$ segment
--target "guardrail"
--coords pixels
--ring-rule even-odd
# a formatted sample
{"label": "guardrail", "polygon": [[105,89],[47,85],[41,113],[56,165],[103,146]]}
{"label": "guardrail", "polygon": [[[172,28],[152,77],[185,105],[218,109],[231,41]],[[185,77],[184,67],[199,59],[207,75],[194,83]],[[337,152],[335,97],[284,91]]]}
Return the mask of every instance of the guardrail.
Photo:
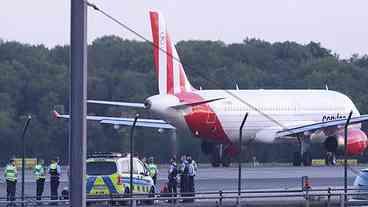
{"label": "guardrail", "polygon": [[[141,203],[143,204],[149,201],[155,205],[161,206],[167,203],[174,206],[178,204],[182,201],[195,200],[196,203],[202,203],[206,206],[233,206],[237,203],[242,206],[247,204],[262,202],[269,206],[282,202],[285,206],[298,204],[299,206],[304,204],[307,207],[313,204],[319,203],[324,206],[344,206],[345,204],[350,205],[368,205],[368,188],[367,189],[357,188],[350,188],[346,195],[350,197],[350,199],[345,203],[343,188],[314,188],[312,189],[301,189],[281,190],[277,189],[263,190],[254,190],[242,191],[240,195],[237,195],[238,191],[218,191],[196,192],[194,197],[192,193],[179,193],[175,194],[171,193],[158,193],[150,194],[151,197],[147,197],[147,194],[141,194],[135,193],[131,199],[128,195],[109,195],[105,198],[91,198],[87,199],[88,203],[104,204],[108,206],[115,204],[129,204],[130,201]],[[50,197],[45,197],[41,200],[36,200],[35,197],[29,196],[23,201],[19,200],[21,197],[17,197],[15,201],[9,202],[4,197],[0,198],[0,206],[12,204],[27,206],[35,206],[56,204],[60,206],[69,206],[69,200],[50,200]],[[367,200],[353,199],[351,198],[365,198]]]}

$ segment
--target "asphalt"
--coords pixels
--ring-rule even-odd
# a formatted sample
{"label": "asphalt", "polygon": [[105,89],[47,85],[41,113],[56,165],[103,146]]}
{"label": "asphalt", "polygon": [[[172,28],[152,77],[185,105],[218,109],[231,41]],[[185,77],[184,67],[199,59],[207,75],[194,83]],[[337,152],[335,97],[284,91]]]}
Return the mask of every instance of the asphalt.
{"label": "asphalt", "polygon": [[[242,169],[242,190],[255,190],[278,189],[300,189],[301,187],[303,176],[308,176],[310,184],[312,188],[329,187],[342,187],[344,183],[344,168],[340,166],[332,167],[303,167],[281,166],[260,166],[256,167],[247,167]],[[235,164],[233,167],[225,168],[213,168],[207,165],[200,165],[197,176],[195,177],[196,191],[236,191],[238,182],[238,169]],[[35,196],[35,183],[31,171],[27,170],[25,176],[25,196]],[[161,186],[167,182],[167,165],[159,165],[159,171],[158,186]],[[348,186],[352,185],[357,172],[361,169],[368,166],[355,166],[348,170]],[[60,191],[65,187],[67,187],[68,183],[65,167],[61,179],[61,184],[59,190]],[[4,198],[6,194],[6,186],[3,180],[1,180],[0,187],[0,197]],[[50,189],[48,179],[46,182],[44,195],[49,197]],[[17,196],[20,196],[21,186],[20,171],[17,187]]]}
{"label": "asphalt", "polygon": [[[256,167],[246,167],[242,168],[242,190],[286,190],[301,189],[303,176],[308,176],[310,184],[312,188],[341,188],[344,184],[344,169],[342,166],[328,167],[298,167],[274,165],[268,166],[261,165]],[[228,168],[213,168],[208,165],[199,165],[198,173],[195,178],[196,191],[236,191],[238,184],[238,168],[234,165]],[[255,206],[275,206],[281,204],[277,206],[304,206],[305,200],[301,197],[295,198],[292,197],[288,198],[248,199],[248,207],[250,203]],[[30,170],[25,170],[25,196],[35,196],[36,187],[34,179]],[[348,168],[348,186],[352,185],[356,176],[360,169],[368,167],[363,165]],[[159,169],[158,188],[162,187],[167,181],[167,165],[160,165]],[[66,167],[62,167],[62,173],[59,191],[68,186],[68,178],[66,172]],[[215,200],[197,200],[195,206],[216,206]],[[0,201],[5,199],[6,191],[6,186],[2,179],[0,183]],[[17,196],[20,197],[21,193],[21,172],[19,172],[17,188]],[[44,196],[50,196],[50,188],[48,178],[45,187]],[[236,200],[224,200],[224,205],[227,201],[229,205],[223,206],[234,206]],[[168,204],[157,202],[156,205],[163,206]],[[180,206],[194,206],[189,204],[185,205],[181,204]],[[337,198],[333,198],[335,202],[338,202]],[[317,202],[318,207],[322,202]],[[108,205],[98,205],[101,206],[110,206]],[[29,201],[35,199],[26,199]]]}

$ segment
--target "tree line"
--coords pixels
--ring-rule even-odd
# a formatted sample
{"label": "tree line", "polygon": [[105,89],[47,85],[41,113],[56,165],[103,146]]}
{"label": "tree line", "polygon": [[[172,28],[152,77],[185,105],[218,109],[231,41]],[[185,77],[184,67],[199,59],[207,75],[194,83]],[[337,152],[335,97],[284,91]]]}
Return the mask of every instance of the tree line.
{"label": "tree line", "polygon": [[[329,89],[339,91],[350,96],[362,114],[368,112],[368,55],[354,55],[347,59],[342,59],[338,56],[314,41],[304,45],[289,41],[271,43],[263,40],[246,38],[242,43],[226,44],[220,41],[179,41],[176,46],[189,79],[194,87],[208,89],[222,88],[233,89],[236,84],[242,89],[276,88],[291,89],[313,89],[324,88],[328,85]],[[68,122],[53,119],[51,111],[55,109],[68,114],[69,108],[70,73],[69,68],[69,45],[48,48],[42,45],[32,45],[11,41],[0,41],[0,159],[3,164],[8,158],[21,155],[21,131],[27,115],[32,115],[32,120],[26,138],[26,152],[29,157],[41,157],[48,158],[59,156],[65,161],[67,160],[68,132]],[[156,80],[153,67],[152,47],[150,43],[123,39],[117,36],[104,36],[93,41],[88,47],[88,99],[141,102],[147,97],[158,93]],[[103,151],[127,151],[129,146],[129,128],[124,127],[116,128],[112,126],[88,122],[88,152]],[[159,160],[164,162],[168,160],[171,150],[168,143],[168,132],[159,133],[155,129],[140,129],[136,131],[135,148],[138,153],[147,156],[154,155]],[[290,147],[281,144],[269,146],[254,144],[245,154],[247,160],[256,155],[261,162],[280,161],[291,161],[291,153],[285,153],[285,149]],[[179,153],[191,153],[195,159],[206,160],[200,149],[200,141],[194,138],[177,135]],[[124,108],[88,105],[88,114],[95,115],[128,116],[133,117],[136,111]],[[322,150],[317,147],[313,156],[320,156]],[[141,117],[153,117],[149,113],[141,112]]]}

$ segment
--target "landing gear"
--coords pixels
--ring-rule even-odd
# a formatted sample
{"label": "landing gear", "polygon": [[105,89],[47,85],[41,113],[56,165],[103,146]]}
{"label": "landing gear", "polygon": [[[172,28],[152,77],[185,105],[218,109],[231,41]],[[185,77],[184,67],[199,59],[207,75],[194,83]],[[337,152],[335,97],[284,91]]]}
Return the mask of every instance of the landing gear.
{"label": "landing gear", "polygon": [[222,166],[225,167],[230,167],[231,163],[231,158],[229,156],[225,155],[222,157]]}
{"label": "landing gear", "polygon": [[327,166],[332,165],[332,166],[336,164],[336,156],[335,156],[337,151],[338,143],[336,138],[332,136],[326,139],[324,143],[324,146],[327,152],[326,151],[325,159],[325,163]]}
{"label": "landing gear", "polygon": [[302,154],[299,152],[294,152],[293,159],[293,166],[301,166],[303,163],[303,166],[311,166],[312,164],[312,157],[310,151],[306,151]]}
{"label": "landing gear", "polygon": [[327,152],[325,156],[325,162],[327,166],[334,166],[336,164],[336,160],[335,153],[333,152]]}
{"label": "landing gear", "polygon": [[306,166],[311,166],[312,164],[312,159],[311,152],[309,151],[305,151],[303,154],[302,158],[303,160],[303,165]]}
{"label": "landing gear", "polygon": [[312,158],[311,153],[309,149],[310,149],[311,142],[310,137],[306,136],[301,136],[303,137],[298,137],[299,144],[300,148],[300,151],[294,153],[293,162],[293,166],[301,166],[302,163],[303,165],[304,166],[311,166],[312,164]]}
{"label": "landing gear", "polygon": [[221,164],[224,167],[229,167],[231,163],[231,158],[224,153],[224,148],[222,144],[218,144],[206,142],[202,142],[201,146],[202,150],[202,152],[208,155],[212,166],[215,167],[220,167]]}
{"label": "landing gear", "polygon": [[301,166],[302,161],[302,157],[300,153],[301,152],[294,152],[293,157],[293,166]]}
{"label": "landing gear", "polygon": [[221,161],[221,155],[218,149],[218,147],[214,147],[214,149],[211,153],[210,156],[210,160],[212,167],[220,167]]}

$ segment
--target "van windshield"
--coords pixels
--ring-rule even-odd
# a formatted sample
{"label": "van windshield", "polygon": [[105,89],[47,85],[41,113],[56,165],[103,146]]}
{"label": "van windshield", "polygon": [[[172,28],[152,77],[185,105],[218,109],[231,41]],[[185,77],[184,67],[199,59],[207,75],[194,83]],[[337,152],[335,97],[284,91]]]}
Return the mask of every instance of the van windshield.
{"label": "van windshield", "polygon": [[87,175],[110,175],[116,173],[117,171],[116,163],[114,162],[105,161],[101,162],[87,162]]}

